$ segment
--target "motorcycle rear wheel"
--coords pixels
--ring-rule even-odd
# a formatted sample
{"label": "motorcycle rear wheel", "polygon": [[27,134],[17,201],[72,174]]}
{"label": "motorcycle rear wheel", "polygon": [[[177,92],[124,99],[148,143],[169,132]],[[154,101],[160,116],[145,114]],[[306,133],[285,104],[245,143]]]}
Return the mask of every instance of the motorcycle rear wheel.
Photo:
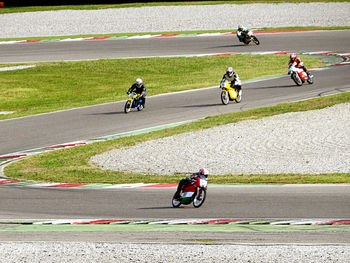
{"label": "motorcycle rear wheel", "polygon": [[131,107],[131,102],[128,100],[125,105],[124,110],[125,114],[126,113],[130,112],[132,105]]}
{"label": "motorcycle rear wheel", "polygon": [[291,77],[292,77],[293,81],[297,84],[295,85],[302,86],[303,82],[302,82],[301,78],[294,73],[293,73]]}
{"label": "motorcycle rear wheel", "polygon": [[224,105],[227,105],[229,102],[229,97],[228,92],[223,90],[221,93],[221,100]]}
{"label": "motorcycle rear wheel", "polygon": [[201,191],[199,190],[193,201],[193,205],[195,208],[199,208],[204,202],[206,198],[206,191],[207,190],[203,189]]}
{"label": "motorcycle rear wheel", "polygon": [[257,45],[261,44],[260,43],[258,39],[254,36],[252,36],[252,41]]}

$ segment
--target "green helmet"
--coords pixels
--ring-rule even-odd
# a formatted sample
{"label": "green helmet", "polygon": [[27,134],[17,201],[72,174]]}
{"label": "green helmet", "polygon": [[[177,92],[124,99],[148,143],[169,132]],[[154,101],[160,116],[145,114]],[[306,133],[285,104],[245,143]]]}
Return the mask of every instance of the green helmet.
{"label": "green helmet", "polygon": [[238,25],[238,30],[241,30],[239,31],[243,30],[243,25],[239,24],[241,25]]}

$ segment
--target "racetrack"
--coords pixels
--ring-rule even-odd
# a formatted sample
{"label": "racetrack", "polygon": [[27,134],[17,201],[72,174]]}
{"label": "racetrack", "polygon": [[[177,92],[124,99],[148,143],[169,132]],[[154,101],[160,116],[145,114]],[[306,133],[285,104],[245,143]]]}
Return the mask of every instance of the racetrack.
{"label": "racetrack", "polygon": [[[180,218],[197,217],[206,218],[210,217],[259,218],[317,218],[350,217],[349,204],[349,186],[303,186],[273,187],[267,186],[257,187],[209,188],[207,201],[204,207],[199,209],[184,208],[178,209],[170,209],[170,199],[174,189],[138,190],[71,190],[16,188],[0,187],[0,204],[1,218],[74,218],[87,217]],[[145,111],[126,115],[122,112],[124,102],[107,104],[9,120],[0,121],[0,134],[6,134],[0,138],[0,155],[35,148],[113,134],[208,116],[294,101],[348,91],[350,81],[349,70],[350,66],[342,66],[314,72],[316,84],[296,87],[287,76],[244,85],[244,100],[239,104],[222,105],[219,96],[219,90],[215,88],[152,97],[148,98]],[[0,46],[1,62],[23,62],[85,59],[110,57],[114,58],[121,57],[239,52],[266,51],[278,50],[303,52],[308,51],[336,51],[342,53],[349,52],[350,31],[333,31],[329,32],[312,32],[257,35],[263,44],[259,46],[241,46],[230,36],[157,39],[147,40],[114,40],[26,44]]]}
{"label": "racetrack", "polygon": [[[127,115],[123,113],[124,102],[106,104],[77,109],[9,120],[0,121],[0,134],[6,134],[0,140],[0,155],[41,147],[104,136],[187,120],[198,119],[206,116],[250,109],[270,105],[275,105],[282,102],[288,102],[341,92],[349,89],[350,78],[348,73],[349,65],[322,71],[315,72],[316,85],[307,85],[303,87],[296,87],[287,75],[281,78],[244,85],[244,98],[241,104],[231,104],[225,107],[220,104],[219,89],[215,88],[147,98],[147,109],[139,114],[132,113]],[[58,54],[62,53],[74,60],[94,56],[93,50],[104,53],[99,57],[121,57],[130,54],[142,56],[159,55],[190,54],[203,54],[232,52],[271,51],[275,50],[290,51],[333,51],[344,53],[348,51],[347,44],[350,38],[350,31],[329,31],[327,32],[308,32],[298,33],[258,35],[262,42],[260,46],[242,46],[231,36],[178,38],[143,40],[113,40],[26,44],[0,45],[1,53],[6,55],[0,57],[2,59],[10,54],[14,56],[11,60],[19,62],[29,54],[28,61],[38,60],[45,61],[49,57],[55,60],[65,59]],[[120,53],[116,53],[114,49],[120,49]],[[293,47],[293,42],[298,43]]]}
{"label": "racetrack", "polygon": [[350,210],[346,208],[350,207],[350,185],[264,185],[256,186],[252,185],[222,186],[214,186],[208,185],[208,196],[203,207],[196,209],[191,205],[181,207],[177,209],[172,208],[171,200],[176,187],[167,188],[117,189],[35,189],[28,187],[2,187],[0,192],[1,204],[1,219],[7,218],[30,219],[103,218],[131,218],[135,219],[156,218],[246,218],[258,218],[262,219],[277,218],[350,218]]}
{"label": "racetrack", "polygon": [[0,45],[0,63],[10,63],[35,62],[71,60],[84,60],[108,58],[124,58],[154,56],[164,56],[237,52],[280,51],[325,51],[348,52],[348,43],[350,36],[350,30],[344,31],[319,31],[288,33],[261,33],[257,35],[262,44],[258,46],[252,44],[245,46],[238,41],[235,35],[219,36],[155,38],[145,39],[94,40],[50,42],[46,43],[29,43],[4,45]]}

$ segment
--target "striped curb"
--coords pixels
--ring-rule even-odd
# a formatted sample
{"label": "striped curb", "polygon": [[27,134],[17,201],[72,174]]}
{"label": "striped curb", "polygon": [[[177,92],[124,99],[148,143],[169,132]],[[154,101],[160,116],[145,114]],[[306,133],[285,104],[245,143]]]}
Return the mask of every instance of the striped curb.
{"label": "striped curb", "polygon": [[[176,188],[178,184],[176,183],[140,183],[122,184],[100,183],[43,183],[31,181],[24,181],[16,179],[5,179],[0,178],[0,186],[15,187],[43,188],[50,189],[64,188],[81,189],[81,190],[88,189],[131,189],[135,188],[152,189],[159,188],[157,189],[166,188]],[[227,184],[213,184],[209,183],[207,187],[213,188],[232,187],[230,188],[253,187],[288,187],[291,185],[285,184]],[[313,187],[311,186],[322,187],[320,186],[326,187],[330,185],[335,186],[334,184],[324,184],[320,185],[316,184],[303,184],[299,185],[293,185],[300,187]],[[350,186],[350,184],[341,184],[341,186]]]}
{"label": "striped curb", "polygon": [[25,187],[36,188],[65,188],[84,189],[88,188],[93,189],[114,189],[137,188],[157,188],[172,187],[176,187],[178,183],[168,184],[141,183],[127,184],[119,184],[87,183],[40,183],[36,182],[24,181],[13,179],[0,179],[0,185],[7,186]]}
{"label": "striped curb", "polygon": [[[129,39],[142,39],[161,38],[184,37],[208,37],[217,36],[236,35],[236,32],[227,32],[223,33],[204,33],[182,34],[170,34],[142,35],[126,36],[112,37],[114,36],[108,37],[109,36],[103,37],[96,37],[74,38],[53,39],[45,40],[21,40],[15,41],[0,41],[0,45],[3,44],[15,44],[36,43],[59,42],[81,41],[102,40],[106,40]],[[288,30],[284,31],[272,31],[254,32],[254,34],[270,34],[287,33],[310,32],[314,32],[325,31],[323,30]]]}
{"label": "striped curb", "polygon": [[135,220],[131,219],[60,219],[58,220],[0,220],[0,224],[15,224],[22,225],[20,224],[31,225],[87,225],[126,224],[163,225],[218,225],[223,224],[230,225],[234,224],[251,225],[268,225],[275,226],[279,225],[295,226],[302,225],[306,226],[311,225],[320,225],[318,226],[327,225],[350,225],[350,219],[302,219],[286,220],[268,219],[264,220],[254,219],[166,219]]}

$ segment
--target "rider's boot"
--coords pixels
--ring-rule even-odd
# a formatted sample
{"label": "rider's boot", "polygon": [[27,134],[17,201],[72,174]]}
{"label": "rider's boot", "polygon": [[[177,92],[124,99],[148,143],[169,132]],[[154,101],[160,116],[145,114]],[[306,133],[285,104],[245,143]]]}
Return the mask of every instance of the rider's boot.
{"label": "rider's boot", "polygon": [[308,78],[310,78],[310,74],[311,75],[309,71],[307,70],[305,66],[302,67],[306,74],[307,74]]}
{"label": "rider's boot", "polygon": [[242,94],[242,90],[241,86],[237,85],[235,88],[238,96],[241,96]]}

